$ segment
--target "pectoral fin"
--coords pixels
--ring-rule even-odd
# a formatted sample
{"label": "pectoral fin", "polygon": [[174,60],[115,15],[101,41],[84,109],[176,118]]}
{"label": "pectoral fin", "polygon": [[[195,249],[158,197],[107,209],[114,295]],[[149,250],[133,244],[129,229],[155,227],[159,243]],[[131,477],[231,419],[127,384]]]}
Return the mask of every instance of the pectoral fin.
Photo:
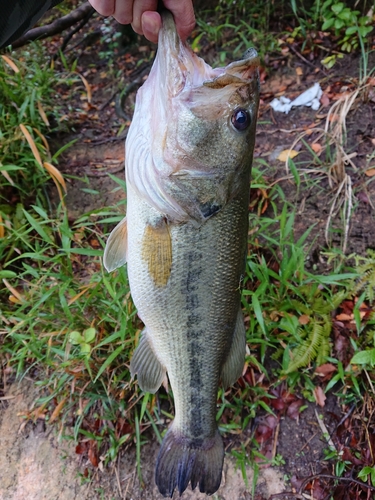
{"label": "pectoral fin", "polygon": [[142,242],[142,257],[147,263],[149,273],[152,278],[155,285],[158,286],[165,286],[169,279],[171,271],[172,261],[172,249],[171,238],[168,226],[166,222],[163,219],[158,226],[147,225],[144,234]]}
{"label": "pectoral fin", "polygon": [[142,390],[146,392],[155,393],[159,388],[162,383],[166,373],[166,370],[159,360],[148,338],[146,329],[144,329],[139,344],[135,350],[130,363],[130,370],[132,378],[136,373],[138,376],[138,383]]}
{"label": "pectoral fin", "polygon": [[226,388],[234,384],[242,374],[242,371],[244,366],[246,351],[246,331],[242,312],[240,308],[238,313],[234,335],[228,356],[222,368],[221,377],[223,386]]}
{"label": "pectoral fin", "polygon": [[113,230],[110,235],[107,241],[105,249],[103,258],[103,262],[104,266],[108,272],[111,272],[125,264],[127,260],[127,222],[125,217]]}

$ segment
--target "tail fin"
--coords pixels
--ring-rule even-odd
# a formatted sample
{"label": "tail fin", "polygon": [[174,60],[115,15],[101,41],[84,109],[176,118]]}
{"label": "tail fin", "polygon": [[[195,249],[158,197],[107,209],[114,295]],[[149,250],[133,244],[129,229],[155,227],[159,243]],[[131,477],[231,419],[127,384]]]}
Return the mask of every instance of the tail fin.
{"label": "tail fin", "polygon": [[200,492],[210,495],[217,491],[221,482],[224,453],[223,443],[218,431],[214,437],[210,438],[193,440],[186,437],[174,430],[173,425],[168,431],[161,446],[156,465],[155,480],[161,494],[165,497],[172,497],[175,489],[177,486],[180,495],[184,492],[190,480],[192,490],[199,484]]}

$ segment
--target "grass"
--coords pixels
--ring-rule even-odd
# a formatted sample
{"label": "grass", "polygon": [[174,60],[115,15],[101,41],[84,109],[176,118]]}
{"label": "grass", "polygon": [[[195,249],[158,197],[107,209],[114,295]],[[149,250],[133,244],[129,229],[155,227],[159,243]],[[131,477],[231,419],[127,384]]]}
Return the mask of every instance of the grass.
{"label": "grass", "polygon": [[[3,286],[0,292],[0,350],[2,367],[13,379],[31,375],[41,389],[41,397],[29,417],[35,420],[43,415],[49,424],[59,422],[61,433],[73,426],[73,438],[82,444],[81,452],[89,457],[93,466],[114,462],[122,449],[135,441],[138,475],[142,482],[140,455],[142,446],[152,432],[160,442],[171,414],[172,393],[161,390],[158,396],[140,393],[136,382],[130,380],[129,361],[142,328],[130,296],[125,267],[110,275],[103,270],[101,260],[106,234],[122,218],[123,206],[107,207],[86,214],[71,222],[64,204],[64,180],[58,169],[60,151],[50,152],[48,138],[59,128],[62,112],[56,104],[56,88],[77,85],[78,77],[70,72],[59,74],[33,54],[33,62],[2,58],[0,69],[0,139],[3,146],[0,155],[0,276]],[[282,463],[281,456],[265,457],[255,435],[248,430],[252,421],[262,411],[274,416],[274,392],[283,384],[291,394],[301,393],[309,400],[314,400],[312,376],[316,367],[329,362],[337,367],[337,371],[324,389],[336,389],[344,402],[360,399],[369,386],[368,375],[373,368],[375,318],[371,315],[362,319],[360,305],[374,302],[374,255],[352,257],[351,269],[346,257],[339,252],[340,268],[327,275],[312,274],[307,268],[306,260],[312,227],[297,239],[294,234],[295,211],[278,182],[271,187],[264,173],[268,166],[257,161],[253,172],[249,245],[249,252],[242,301],[247,323],[247,342],[249,347],[244,378],[230,391],[219,390],[218,417],[221,432],[233,441],[231,452],[243,472],[248,462],[258,471],[258,463]],[[354,363],[344,364],[332,350],[332,319],[337,309],[346,299],[359,299],[353,310],[357,339],[350,337]],[[301,165],[296,162],[290,168],[296,185],[301,189],[306,177]],[[55,210],[50,206],[48,193],[51,188],[59,190],[61,204]],[[326,165],[311,149],[312,159],[320,169]],[[238,435],[246,436],[246,443],[235,441]],[[221,29],[230,28],[228,19]]]}

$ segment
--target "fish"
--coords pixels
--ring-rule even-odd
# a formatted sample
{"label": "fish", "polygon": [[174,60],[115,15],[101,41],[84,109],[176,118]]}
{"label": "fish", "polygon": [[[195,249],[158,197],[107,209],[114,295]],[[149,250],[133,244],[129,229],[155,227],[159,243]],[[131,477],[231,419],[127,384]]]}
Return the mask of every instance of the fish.
{"label": "fish", "polygon": [[156,463],[155,482],[162,496],[171,498],[176,488],[181,495],[189,485],[210,496],[220,487],[224,457],[224,445],[216,423],[217,403],[219,383],[228,388],[242,375],[246,350],[246,332],[241,306],[241,281],[244,275],[247,249],[250,180],[259,101],[259,58],[255,49],[248,50],[242,59],[221,68],[213,68],[204,62],[177,33],[173,16],[169,11],[163,11],[156,56],[148,78],[138,91],[133,119],[127,135],[125,161],[127,200],[127,215],[109,235],[103,258],[104,267],[110,272],[126,264],[132,298],[144,327],[130,363],[131,377],[137,375],[139,387],[145,392],[156,393],[167,374],[174,396],[175,416],[163,440]]}

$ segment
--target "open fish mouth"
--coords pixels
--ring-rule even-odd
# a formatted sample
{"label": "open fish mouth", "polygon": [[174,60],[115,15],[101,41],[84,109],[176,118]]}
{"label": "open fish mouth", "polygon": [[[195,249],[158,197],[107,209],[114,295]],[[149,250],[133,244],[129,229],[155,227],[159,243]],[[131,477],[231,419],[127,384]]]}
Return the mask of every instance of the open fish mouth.
{"label": "open fish mouth", "polygon": [[[228,66],[214,69],[198,56],[193,51],[189,46],[182,42],[177,33],[173,17],[169,12],[163,15],[163,23],[159,35],[159,46],[157,58],[155,62],[155,70],[159,72],[165,78],[165,85],[164,89],[169,93],[169,97],[175,96],[181,93],[186,87],[193,88],[203,85],[213,88],[225,87],[227,85],[248,83],[250,79],[253,79],[255,74],[254,69],[259,67],[259,56],[254,48],[248,49],[240,61],[232,62]],[[244,72],[245,67],[248,71]]]}

